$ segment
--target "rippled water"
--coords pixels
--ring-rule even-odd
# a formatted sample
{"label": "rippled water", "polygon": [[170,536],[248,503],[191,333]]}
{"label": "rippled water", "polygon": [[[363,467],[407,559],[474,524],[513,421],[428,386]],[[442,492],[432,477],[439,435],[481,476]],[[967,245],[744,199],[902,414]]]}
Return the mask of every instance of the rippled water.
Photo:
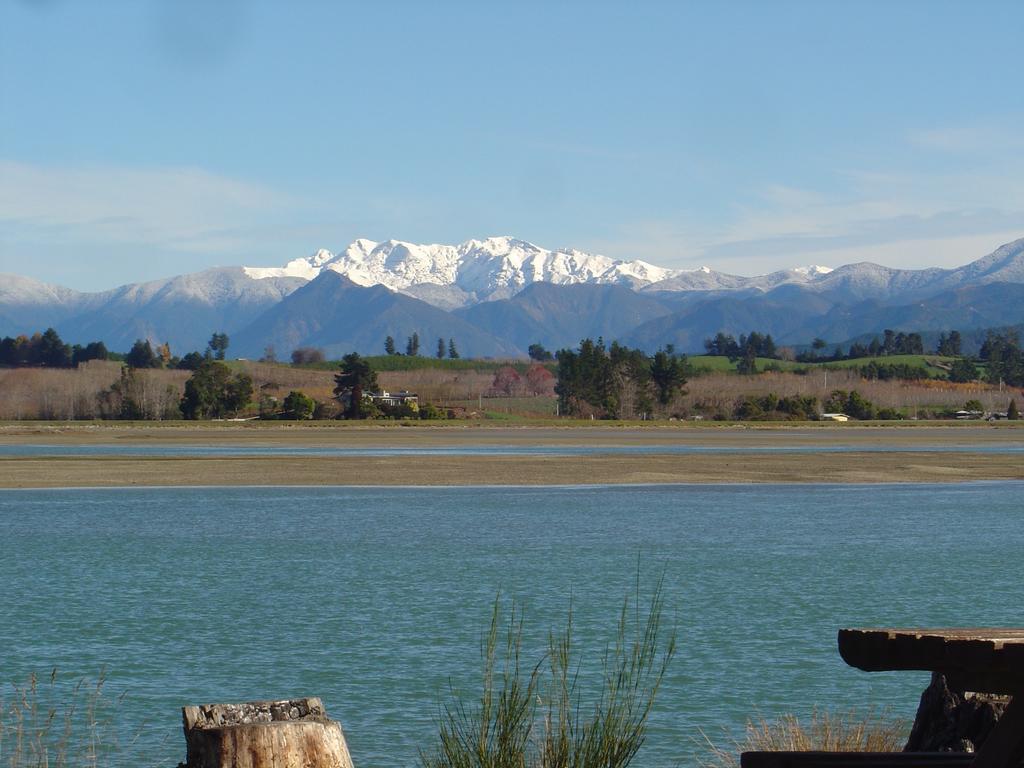
{"label": "rippled water", "polygon": [[747,716],[877,704],[912,717],[926,673],[869,674],[846,668],[835,650],[835,632],[845,625],[1019,626],[1024,592],[1024,519],[1019,482],[960,485],[575,487],[571,488],[313,488],[149,489],[0,491],[0,670],[5,684],[57,666],[66,675],[93,675],[105,664],[111,692],[127,691],[124,715],[141,734],[139,747],[149,765],[173,765],[185,756],[178,708],[187,703],[318,694],[345,728],[359,767],[412,765],[418,747],[431,745],[434,717],[449,680],[469,686],[479,668],[479,642],[497,591],[525,603],[528,658],[537,656],[548,629],[562,624],[572,594],[579,640],[593,655],[611,635],[620,601],[633,585],[639,556],[645,584],[664,573],[671,619],[678,624],[680,649],[658,703],[650,740],[636,763],[643,766],[695,765],[700,729],[716,736],[722,727],[739,728]]}

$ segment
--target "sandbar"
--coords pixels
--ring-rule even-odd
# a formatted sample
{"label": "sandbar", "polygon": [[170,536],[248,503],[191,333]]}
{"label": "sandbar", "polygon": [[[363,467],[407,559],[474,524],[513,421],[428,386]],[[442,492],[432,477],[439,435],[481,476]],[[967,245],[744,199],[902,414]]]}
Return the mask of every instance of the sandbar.
{"label": "sandbar", "polygon": [[[444,426],[291,425],[287,424],[48,425],[19,423],[0,425],[0,445],[218,445],[222,452],[214,456],[95,455],[7,456],[0,458],[0,488],[137,486],[440,485],[564,485],[660,483],[883,483],[1024,480],[1024,453],[984,451],[984,447],[1024,445],[1024,431],[1017,424],[908,426],[842,425],[720,425]],[[587,446],[587,455],[459,455],[355,456],[230,455],[231,447],[347,447]],[[714,447],[714,453],[664,453],[657,449],[675,444]],[[843,452],[785,452],[785,447],[846,446]],[[600,446],[643,447],[643,453],[601,453]]]}

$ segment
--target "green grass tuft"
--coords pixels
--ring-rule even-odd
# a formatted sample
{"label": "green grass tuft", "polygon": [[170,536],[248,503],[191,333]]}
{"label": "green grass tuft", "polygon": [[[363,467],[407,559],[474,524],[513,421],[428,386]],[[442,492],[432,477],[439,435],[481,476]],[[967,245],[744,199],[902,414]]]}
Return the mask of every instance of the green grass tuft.
{"label": "green grass tuft", "polygon": [[[565,630],[549,635],[547,655],[533,666],[524,669],[521,657],[523,619],[514,603],[508,621],[503,623],[500,597],[495,601],[489,630],[482,648],[483,665],[482,688],[479,700],[470,705],[452,689],[450,701],[442,706],[439,718],[439,740],[433,751],[420,751],[422,768],[623,768],[631,763],[645,740],[648,719],[662,680],[675,651],[675,632],[666,637],[662,628],[663,590],[660,581],[648,603],[646,618],[640,616],[638,588],[635,602],[625,599],[619,617],[616,636],[604,654],[602,684],[594,699],[588,702],[580,680],[580,663],[575,657],[571,606]],[[505,625],[504,642],[499,644],[499,626]],[[504,647],[499,661],[499,645]]]}

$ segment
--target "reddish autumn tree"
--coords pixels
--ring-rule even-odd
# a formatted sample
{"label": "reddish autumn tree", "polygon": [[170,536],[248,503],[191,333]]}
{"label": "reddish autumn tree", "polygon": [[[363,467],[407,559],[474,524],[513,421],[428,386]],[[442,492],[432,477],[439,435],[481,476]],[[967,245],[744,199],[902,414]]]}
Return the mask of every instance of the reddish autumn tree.
{"label": "reddish autumn tree", "polygon": [[491,387],[490,393],[495,396],[511,396],[521,391],[522,385],[522,378],[512,366],[504,366],[496,371]]}
{"label": "reddish autumn tree", "polygon": [[548,369],[538,363],[530,366],[526,373],[526,384],[530,393],[537,396],[554,396],[555,377]]}

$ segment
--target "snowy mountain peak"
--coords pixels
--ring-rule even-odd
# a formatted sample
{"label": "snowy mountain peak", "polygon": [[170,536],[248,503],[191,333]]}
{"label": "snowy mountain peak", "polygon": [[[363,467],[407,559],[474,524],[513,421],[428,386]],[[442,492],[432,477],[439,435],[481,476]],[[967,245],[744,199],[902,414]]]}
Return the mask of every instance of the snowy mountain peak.
{"label": "snowy mountain peak", "polygon": [[285,276],[313,279],[325,269],[341,273],[360,286],[383,285],[393,290],[419,296],[431,295],[434,302],[448,307],[511,296],[534,281],[558,284],[590,283],[623,284],[637,288],[671,277],[676,272],[646,262],[615,260],[573,249],[550,250],[510,236],[497,236],[479,240],[470,240],[458,245],[416,244],[394,239],[379,243],[364,239],[357,239],[337,255],[321,249],[309,257],[292,261],[280,268],[245,268],[246,274],[255,279]]}
{"label": "snowy mountain peak", "polygon": [[830,273],[834,270],[828,266],[814,265],[810,265],[802,267],[796,267],[792,269],[793,272],[802,275],[809,277],[815,277],[825,275]]}
{"label": "snowy mountain peak", "polygon": [[394,239],[381,242],[358,238],[338,254],[322,249],[305,258],[294,259],[282,267],[244,267],[246,276],[256,279],[288,277],[312,280],[325,270],[335,271],[361,286],[383,285],[391,290],[414,296],[446,310],[486,301],[511,297],[531,283],[544,282],[560,285],[585,283],[621,285],[650,292],[751,290],[765,292],[782,285],[797,284],[812,290],[850,290],[859,296],[885,296],[912,288],[920,290],[936,281],[950,288],[969,282],[1024,282],[1024,239],[1007,244],[986,257],[954,270],[899,270],[867,262],[833,268],[811,264],[749,278],[723,273],[706,266],[687,270],[663,268],[641,260],[625,261],[570,248],[550,250],[512,236],[495,236],[454,245],[413,243]]}

